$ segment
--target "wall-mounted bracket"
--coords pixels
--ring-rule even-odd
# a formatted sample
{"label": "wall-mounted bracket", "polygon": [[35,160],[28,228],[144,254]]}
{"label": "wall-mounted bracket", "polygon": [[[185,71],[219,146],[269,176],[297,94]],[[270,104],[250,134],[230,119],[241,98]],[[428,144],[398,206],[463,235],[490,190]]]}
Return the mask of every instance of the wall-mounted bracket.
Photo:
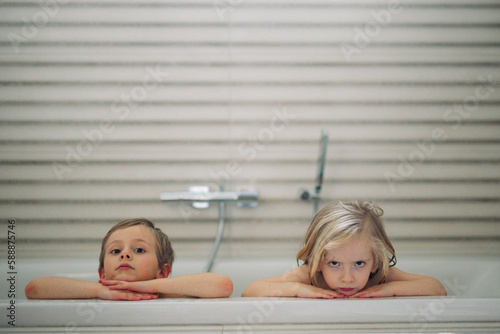
{"label": "wall-mounted bracket", "polygon": [[187,192],[162,192],[159,198],[163,201],[174,201],[191,202],[192,207],[199,209],[205,209],[209,207],[211,202],[236,202],[239,207],[256,207],[258,202],[258,191],[253,188],[247,188],[236,191],[209,191],[209,187],[205,186],[191,186]]}

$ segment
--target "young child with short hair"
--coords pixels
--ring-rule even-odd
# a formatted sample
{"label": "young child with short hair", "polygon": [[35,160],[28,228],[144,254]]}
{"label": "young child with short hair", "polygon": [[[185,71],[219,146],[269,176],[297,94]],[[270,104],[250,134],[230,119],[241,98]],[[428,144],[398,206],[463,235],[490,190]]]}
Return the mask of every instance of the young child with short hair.
{"label": "young child with short hair", "polygon": [[111,300],[146,300],[164,297],[190,297],[213,298],[228,297],[232,294],[233,286],[232,282],[227,276],[214,273],[201,273],[170,278],[174,254],[169,238],[148,219],[139,218],[122,221],[111,228],[102,241],[98,272],[100,280],[96,282],[78,280],[60,277],[48,277],[33,279],[25,288],[26,297],[30,299],[72,299],[93,298]]}
{"label": "young child with short hair", "polygon": [[297,254],[297,262],[304,261],[302,265],[280,276],[258,280],[250,284],[243,293],[242,297],[259,296],[274,296],[316,298],[326,298],[412,296],[446,295],[446,290],[439,281],[431,277],[407,273],[394,267],[396,263],[395,250],[386,234],[381,218],[383,210],[372,202],[352,201],[354,202],[337,202],[326,206],[314,217],[305,235],[304,246]]}

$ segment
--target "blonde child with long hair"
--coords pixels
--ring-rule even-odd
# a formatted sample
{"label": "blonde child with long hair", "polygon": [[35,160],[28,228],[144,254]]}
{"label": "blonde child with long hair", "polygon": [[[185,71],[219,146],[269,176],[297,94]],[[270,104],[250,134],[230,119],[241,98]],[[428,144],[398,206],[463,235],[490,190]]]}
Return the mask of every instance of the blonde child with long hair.
{"label": "blonde child with long hair", "polygon": [[280,276],[258,280],[250,284],[243,293],[243,297],[258,296],[271,296],[317,298],[325,298],[413,296],[446,295],[446,291],[439,281],[431,277],[407,273],[394,267],[396,260],[395,249],[386,234],[381,218],[384,211],[373,202],[352,201],[332,203],[321,209],[313,219],[306,233],[303,248],[297,253],[297,262],[303,261],[302,265]]}

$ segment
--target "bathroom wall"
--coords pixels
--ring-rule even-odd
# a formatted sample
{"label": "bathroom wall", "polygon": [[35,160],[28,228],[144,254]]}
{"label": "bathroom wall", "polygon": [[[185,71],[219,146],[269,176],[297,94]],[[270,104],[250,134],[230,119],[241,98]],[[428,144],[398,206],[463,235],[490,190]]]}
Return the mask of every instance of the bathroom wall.
{"label": "bathroom wall", "polygon": [[[299,187],[313,188],[320,131],[325,128],[330,133],[322,204],[341,199],[375,199],[385,211],[386,227],[399,253],[500,253],[500,30],[500,1],[256,1],[252,0],[176,1],[129,1],[55,0],[0,2],[0,215],[3,236],[7,236],[7,220],[16,219],[17,256],[97,256],[101,238],[114,223],[130,217],[148,217],[168,233],[179,256],[207,256],[216,231],[218,215],[216,206],[200,212],[184,204],[165,204],[158,199],[162,191],[182,191],[193,185],[208,185],[215,191],[222,182],[229,191],[254,186],[261,193],[258,208],[228,207],[226,232],[220,252],[221,256],[294,256],[312,216],[313,203],[298,200]],[[7,253],[6,237],[1,238],[1,254]]]}

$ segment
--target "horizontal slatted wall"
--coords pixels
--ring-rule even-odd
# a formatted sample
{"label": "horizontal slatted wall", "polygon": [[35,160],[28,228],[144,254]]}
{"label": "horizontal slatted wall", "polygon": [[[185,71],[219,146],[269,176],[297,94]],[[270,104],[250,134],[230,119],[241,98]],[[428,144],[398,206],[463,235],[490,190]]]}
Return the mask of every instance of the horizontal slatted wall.
{"label": "horizontal slatted wall", "polygon": [[102,236],[116,222],[133,217],[149,217],[170,235],[180,256],[207,256],[215,235],[218,213],[216,206],[199,212],[186,205],[160,203],[161,191],[182,191],[193,185],[208,185],[214,190],[223,180],[228,190],[251,186],[260,190],[259,207],[248,209],[228,206],[228,223],[220,253],[224,256],[294,255],[311,219],[313,204],[298,200],[299,187],[313,187],[321,128],[330,132],[322,205],[338,199],[373,199],[382,206],[389,235],[399,251],[500,253],[500,1],[250,1],[127,1],[55,0],[44,3],[36,1],[0,1],[0,216],[4,230],[8,219],[16,219],[19,256],[96,256]]}

